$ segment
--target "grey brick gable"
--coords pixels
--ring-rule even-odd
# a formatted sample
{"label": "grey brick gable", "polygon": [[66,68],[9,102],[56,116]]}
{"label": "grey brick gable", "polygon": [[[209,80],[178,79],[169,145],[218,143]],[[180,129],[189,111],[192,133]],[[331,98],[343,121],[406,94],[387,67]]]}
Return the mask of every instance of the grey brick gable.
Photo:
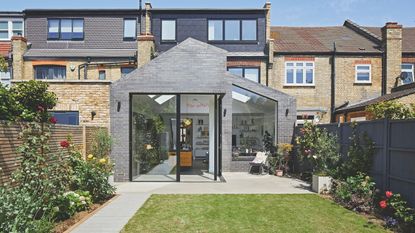
{"label": "grey brick gable", "polygon": [[[230,74],[226,70],[227,51],[205,43],[192,38],[188,38],[180,44],[165,52],[142,67],[115,82],[111,86],[110,109],[111,132],[115,142],[112,149],[111,156],[115,164],[115,181],[129,181],[129,151],[130,143],[129,134],[130,94],[148,94],[187,93],[220,94],[224,95],[222,102],[222,171],[240,171],[245,169],[248,162],[232,162],[232,85],[248,90],[277,102],[276,114],[277,130],[277,142],[290,142],[296,117],[296,102],[294,98],[284,93],[254,82]],[[227,114],[223,114],[226,108]]]}

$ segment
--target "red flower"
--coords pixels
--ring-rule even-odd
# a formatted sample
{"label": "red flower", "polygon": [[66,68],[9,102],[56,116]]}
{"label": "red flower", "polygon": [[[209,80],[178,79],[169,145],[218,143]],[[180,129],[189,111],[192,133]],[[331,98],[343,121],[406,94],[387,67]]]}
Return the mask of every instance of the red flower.
{"label": "red flower", "polygon": [[70,144],[69,143],[68,141],[61,141],[60,144],[61,147],[64,148],[68,148]]}
{"label": "red flower", "polygon": [[37,108],[37,109],[39,112],[43,112],[45,110],[43,106],[42,105],[38,105]]}
{"label": "red flower", "polygon": [[387,201],[385,200],[383,200],[379,202],[379,204],[380,208],[385,209],[387,206]]}
{"label": "red flower", "polygon": [[393,193],[390,191],[386,191],[386,197],[388,198],[392,197]]}
{"label": "red flower", "polygon": [[49,120],[50,123],[55,124],[57,123],[57,119],[55,117],[51,117]]}

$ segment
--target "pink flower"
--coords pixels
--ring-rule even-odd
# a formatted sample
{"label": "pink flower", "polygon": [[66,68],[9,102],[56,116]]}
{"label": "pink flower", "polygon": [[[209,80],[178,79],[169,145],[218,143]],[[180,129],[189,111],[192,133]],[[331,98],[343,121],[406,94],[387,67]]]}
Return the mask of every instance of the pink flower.
{"label": "pink flower", "polygon": [[385,209],[387,206],[387,201],[385,200],[383,200],[379,202],[379,204],[380,208]]}
{"label": "pink flower", "polygon": [[51,117],[49,120],[50,123],[52,124],[56,124],[57,123],[57,119],[55,117]]}
{"label": "pink flower", "polygon": [[64,148],[68,148],[70,144],[69,143],[68,141],[61,141],[60,144],[61,147]]}
{"label": "pink flower", "polygon": [[390,191],[386,191],[386,193],[385,193],[387,198],[388,198],[392,197],[393,193]]}
{"label": "pink flower", "polygon": [[45,110],[43,106],[42,105],[38,105],[37,108],[37,109],[39,112],[43,112]]}

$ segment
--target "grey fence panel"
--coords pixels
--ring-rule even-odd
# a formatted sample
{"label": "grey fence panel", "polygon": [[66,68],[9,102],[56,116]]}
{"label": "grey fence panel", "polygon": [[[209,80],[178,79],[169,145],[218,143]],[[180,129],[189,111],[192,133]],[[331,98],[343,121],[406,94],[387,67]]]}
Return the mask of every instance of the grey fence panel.
{"label": "grey fence panel", "polygon": [[[411,206],[415,207],[415,120],[378,120],[374,121],[357,122],[357,130],[360,135],[366,134],[374,142],[375,148],[373,162],[373,167],[371,173],[378,187],[382,190],[391,190],[394,192],[399,193],[409,202]],[[352,128],[350,123],[345,123],[341,124],[329,124],[319,125],[319,127],[327,129],[328,132],[337,135],[340,146],[340,152],[343,156],[347,156],[350,143],[350,138],[352,134]],[[362,141],[363,144],[363,137],[361,137]]]}

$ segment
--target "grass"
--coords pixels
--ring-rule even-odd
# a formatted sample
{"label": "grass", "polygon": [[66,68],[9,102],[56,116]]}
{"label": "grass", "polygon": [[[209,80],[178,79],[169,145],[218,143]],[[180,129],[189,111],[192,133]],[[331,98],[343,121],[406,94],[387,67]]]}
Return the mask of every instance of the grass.
{"label": "grass", "polygon": [[380,226],[369,222],[369,220],[330,201],[313,194],[305,194],[303,195],[152,195],[143,206],[129,221],[122,231],[124,233],[138,232],[143,233],[155,232],[159,233],[168,232],[196,232],[200,233],[213,232],[233,232],[237,233],[244,232],[282,232],[286,233],[295,232],[317,232],[321,233],[330,232],[342,233],[357,232],[387,232]]}

